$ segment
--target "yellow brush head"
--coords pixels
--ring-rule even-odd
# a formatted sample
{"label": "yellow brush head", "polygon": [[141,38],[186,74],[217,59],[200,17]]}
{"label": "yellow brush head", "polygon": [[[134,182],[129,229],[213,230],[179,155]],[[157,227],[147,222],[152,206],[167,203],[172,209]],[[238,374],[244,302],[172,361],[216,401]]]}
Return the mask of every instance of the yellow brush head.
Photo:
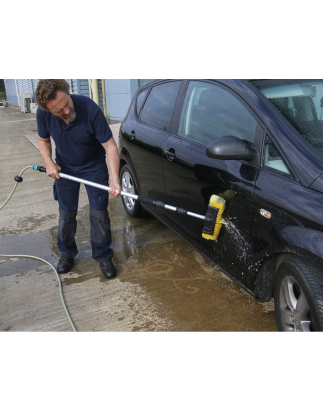
{"label": "yellow brush head", "polygon": [[[214,222],[214,227],[213,234],[207,233],[203,231],[210,231],[210,229],[206,229],[206,224],[203,230],[202,237],[209,240],[216,240],[219,234],[222,224],[222,217],[225,207],[226,202],[223,198],[216,195],[211,195],[210,202],[208,208],[208,212],[206,218],[208,217],[208,224],[212,223],[212,228]],[[213,218],[211,222],[210,220]]]}

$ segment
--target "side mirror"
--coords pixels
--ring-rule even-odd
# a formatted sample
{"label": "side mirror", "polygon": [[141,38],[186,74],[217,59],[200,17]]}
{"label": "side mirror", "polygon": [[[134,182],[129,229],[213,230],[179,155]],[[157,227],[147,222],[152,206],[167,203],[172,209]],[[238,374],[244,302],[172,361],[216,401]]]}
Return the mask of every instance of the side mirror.
{"label": "side mirror", "polygon": [[224,136],[212,142],[207,146],[206,151],[206,155],[211,158],[219,159],[224,160],[244,160],[249,161],[254,159],[257,155],[257,151],[253,148],[248,145],[247,141],[243,140],[233,136]]}

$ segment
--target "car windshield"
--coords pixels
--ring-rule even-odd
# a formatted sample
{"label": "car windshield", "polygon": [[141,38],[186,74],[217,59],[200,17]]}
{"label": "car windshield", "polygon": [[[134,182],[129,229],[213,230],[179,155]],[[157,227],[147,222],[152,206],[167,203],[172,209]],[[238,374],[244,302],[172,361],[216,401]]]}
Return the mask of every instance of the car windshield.
{"label": "car windshield", "polygon": [[260,90],[278,109],[310,144],[323,152],[323,80],[258,80],[251,83]]}

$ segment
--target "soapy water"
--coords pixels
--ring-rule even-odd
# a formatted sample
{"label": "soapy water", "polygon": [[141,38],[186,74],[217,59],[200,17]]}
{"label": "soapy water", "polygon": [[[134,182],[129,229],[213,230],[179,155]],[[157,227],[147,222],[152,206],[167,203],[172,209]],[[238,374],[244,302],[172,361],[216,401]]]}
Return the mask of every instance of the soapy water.
{"label": "soapy water", "polygon": [[246,263],[246,259],[251,255],[251,249],[250,245],[245,238],[240,232],[236,226],[231,220],[227,219],[223,219],[222,223],[226,228],[229,234],[232,238],[235,245],[238,249],[240,252],[240,257],[241,261],[243,259]]}

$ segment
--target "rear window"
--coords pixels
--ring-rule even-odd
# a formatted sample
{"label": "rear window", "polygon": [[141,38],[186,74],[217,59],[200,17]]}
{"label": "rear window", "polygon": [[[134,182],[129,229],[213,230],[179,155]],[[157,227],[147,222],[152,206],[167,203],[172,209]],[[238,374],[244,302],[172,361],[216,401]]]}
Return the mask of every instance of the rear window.
{"label": "rear window", "polygon": [[277,108],[286,118],[311,145],[323,152],[323,80],[258,80],[251,83],[260,90]]}
{"label": "rear window", "polygon": [[152,126],[165,131],[169,131],[170,125],[173,109],[177,96],[179,90],[181,85],[181,81],[176,81],[172,82],[166,83],[153,87],[148,97],[142,110],[141,116],[140,120],[148,125]]}
{"label": "rear window", "polygon": [[139,116],[143,103],[146,97],[149,90],[150,89],[146,89],[138,95],[137,100],[137,116]]}

